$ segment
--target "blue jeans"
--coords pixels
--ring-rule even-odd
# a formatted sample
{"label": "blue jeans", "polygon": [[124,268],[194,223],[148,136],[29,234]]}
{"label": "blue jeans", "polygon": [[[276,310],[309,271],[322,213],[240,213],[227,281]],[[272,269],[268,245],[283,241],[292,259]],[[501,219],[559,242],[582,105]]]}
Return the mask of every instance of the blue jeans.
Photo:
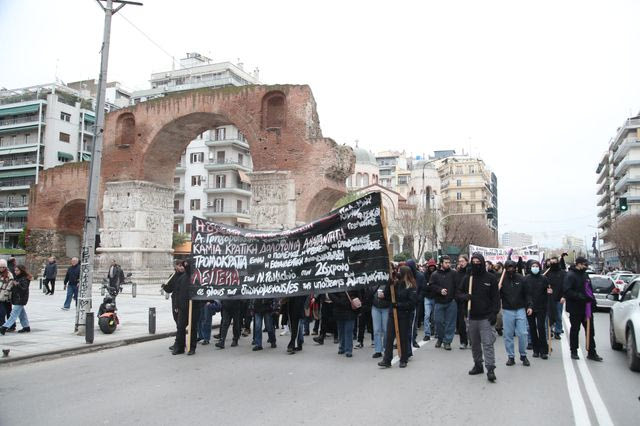
{"label": "blue jeans", "polygon": [[454,338],[457,319],[457,303],[453,300],[447,303],[435,303],[435,315],[436,330],[438,335],[438,339],[446,343],[450,344]]}
{"label": "blue jeans", "polygon": [[434,299],[426,298],[425,296],[424,303],[424,330],[425,336],[431,336],[430,318],[434,308],[435,303]]}
{"label": "blue jeans", "polygon": [[526,351],[528,341],[527,330],[528,323],[524,307],[516,310],[511,310],[503,309],[503,332],[505,349],[509,358],[515,358],[514,345],[514,332],[518,339],[518,347],[520,356],[526,356],[527,352]]}
{"label": "blue jeans", "polygon": [[339,352],[343,352],[346,354],[352,354],[353,350],[353,329],[354,331],[355,320],[337,320],[337,324],[339,341]]}
{"label": "blue jeans", "polygon": [[203,307],[201,311],[200,318],[198,325],[198,337],[206,341],[211,341],[212,318],[215,313],[215,306],[211,303],[206,303]]}
{"label": "blue jeans", "polygon": [[263,320],[269,337],[268,342],[271,343],[275,343],[276,341],[275,331],[273,321],[273,317],[271,312],[264,313],[260,313],[256,312],[254,315],[254,333],[253,337],[255,346],[262,347],[262,341],[263,333],[262,328]]}
{"label": "blue jeans", "polygon": [[7,320],[3,325],[5,328],[9,328],[13,326],[18,318],[20,319],[20,323],[23,328],[29,327],[29,323],[27,315],[25,309],[25,305],[13,305],[12,309],[11,314]]}
{"label": "blue jeans", "polygon": [[301,318],[299,322],[297,337],[297,343],[298,347],[302,347],[302,346],[304,342],[304,336],[305,324],[307,328],[308,326],[308,319],[306,318]]}
{"label": "blue jeans", "polygon": [[557,334],[562,334],[563,332],[563,327],[562,320],[563,308],[564,306],[560,301],[556,302],[556,313],[557,311],[556,319],[554,327],[554,332]]}
{"label": "blue jeans", "polygon": [[389,308],[378,308],[372,305],[372,310],[371,312],[372,316],[374,339],[374,345],[376,353],[381,353],[384,351],[385,343],[385,337],[387,332],[387,328],[389,315]]}
{"label": "blue jeans", "polygon": [[77,304],[78,288],[78,284],[73,284],[69,283],[67,286],[67,291],[66,298],[63,307],[69,310],[71,301],[72,297],[76,302],[76,306]]}

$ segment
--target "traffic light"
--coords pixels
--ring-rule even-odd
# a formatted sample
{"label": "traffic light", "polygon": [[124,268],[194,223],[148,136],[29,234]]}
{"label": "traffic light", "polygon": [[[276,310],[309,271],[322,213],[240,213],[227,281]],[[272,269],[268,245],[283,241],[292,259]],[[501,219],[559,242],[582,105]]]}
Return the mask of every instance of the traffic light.
{"label": "traffic light", "polygon": [[619,200],[619,211],[622,212],[626,212],[628,209],[627,198],[625,197],[620,197]]}

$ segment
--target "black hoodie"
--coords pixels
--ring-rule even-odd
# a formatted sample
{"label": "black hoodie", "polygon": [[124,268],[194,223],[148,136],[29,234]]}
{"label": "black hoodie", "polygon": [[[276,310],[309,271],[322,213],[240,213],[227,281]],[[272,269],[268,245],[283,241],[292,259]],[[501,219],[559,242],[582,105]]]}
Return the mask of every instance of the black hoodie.
{"label": "black hoodie", "polygon": [[502,308],[508,310],[515,310],[523,308],[528,308],[532,307],[532,304],[528,294],[527,288],[525,284],[525,278],[520,274],[514,271],[512,276],[506,271],[504,277],[500,292],[502,303]]}
{"label": "black hoodie", "polygon": [[[473,281],[471,300],[471,311],[469,316],[471,320],[495,319],[500,309],[500,301],[496,276],[486,271],[484,257],[480,254],[474,253],[471,258],[471,264],[474,258],[480,259],[481,267],[476,270],[471,266],[471,274],[466,275],[463,279],[458,289],[457,299],[462,302],[468,301],[469,297],[469,283],[472,277]],[[463,304],[465,311],[467,303]]]}

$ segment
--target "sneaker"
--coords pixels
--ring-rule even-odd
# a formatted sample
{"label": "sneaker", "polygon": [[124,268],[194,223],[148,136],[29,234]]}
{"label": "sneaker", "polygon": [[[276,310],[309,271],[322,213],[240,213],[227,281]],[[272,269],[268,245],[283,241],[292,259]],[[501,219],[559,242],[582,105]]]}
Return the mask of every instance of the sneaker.
{"label": "sneaker", "polygon": [[348,358],[351,358],[353,356],[352,353],[347,353],[344,355]]}
{"label": "sneaker", "polygon": [[521,356],[520,359],[523,365],[527,367],[530,366],[530,363],[527,357],[525,356]]}
{"label": "sneaker", "polygon": [[364,346],[363,342],[358,342],[358,344],[356,346],[357,349],[360,349],[364,347]]}
{"label": "sneaker", "polygon": [[461,349],[459,350],[464,350],[468,349],[468,344],[461,344],[459,348]]}
{"label": "sneaker", "polygon": [[377,358],[381,358],[382,356],[383,355],[379,352],[377,352],[373,354],[372,357],[372,358],[376,359]]}
{"label": "sneaker", "polygon": [[296,347],[293,349],[297,352],[301,351],[303,350],[302,345]]}
{"label": "sneaker", "polygon": [[225,346],[224,342],[219,342],[221,341],[217,342],[214,346],[220,349],[224,349],[225,347]]}
{"label": "sneaker", "polygon": [[344,354],[346,352],[342,351],[339,350],[338,353],[340,355]]}
{"label": "sneaker", "polygon": [[541,356],[540,355],[538,352],[533,352],[533,358],[537,358]]}
{"label": "sneaker", "polygon": [[27,333],[31,331],[30,328],[31,327],[26,327],[22,328],[22,329],[17,332],[19,333]]}
{"label": "sneaker", "polygon": [[65,311],[69,311],[69,308],[63,307],[61,307],[61,310]]}
{"label": "sneaker", "polygon": [[511,366],[515,365],[515,359],[511,357],[509,357],[507,362],[506,363],[507,366]]}
{"label": "sneaker", "polygon": [[444,349],[450,351],[451,349],[451,344],[449,343],[444,343]]}
{"label": "sneaker", "polygon": [[438,340],[435,345],[436,348],[438,348],[442,347],[442,341],[440,340]]}
{"label": "sneaker", "polygon": [[230,346],[233,347],[237,347],[238,345],[238,340],[234,340],[236,339],[232,340],[232,342]]}
{"label": "sneaker", "polygon": [[254,346],[252,350],[253,351],[258,351],[263,350],[263,347],[261,346]]}
{"label": "sneaker", "polygon": [[285,326],[283,330],[280,334],[280,336],[284,336],[289,334],[289,330],[288,326]]}
{"label": "sneaker", "polygon": [[276,342],[271,342],[271,348],[275,348],[277,347]]}
{"label": "sneaker", "polygon": [[596,352],[593,352],[588,354],[587,359],[594,361],[600,362],[603,361],[603,358],[599,356]]}
{"label": "sneaker", "polygon": [[540,355],[541,359],[546,360],[548,359],[548,354],[544,354],[544,353]]}
{"label": "sneaker", "polygon": [[579,360],[580,358],[577,353],[578,352],[571,352],[571,359],[575,360]]}
{"label": "sneaker", "polygon": [[287,354],[295,354],[295,352],[294,348],[290,347],[288,347],[287,350]]}
{"label": "sneaker", "polygon": [[399,368],[406,368],[407,366],[407,362],[403,361],[400,361],[399,366]]}
{"label": "sneaker", "polygon": [[423,341],[430,341],[431,339],[431,337],[429,336],[424,336]]}
{"label": "sneaker", "polygon": [[316,343],[320,345],[323,345],[324,341],[324,338],[319,336],[320,337],[315,337],[314,336],[313,341]]}
{"label": "sneaker", "polygon": [[416,340],[413,340],[412,344],[413,348],[420,348],[420,347]]}
{"label": "sneaker", "polygon": [[383,360],[383,361],[378,362],[378,366],[386,368],[390,368],[391,367],[391,363]]}
{"label": "sneaker", "polygon": [[203,340],[201,344],[202,345],[206,345],[210,344],[210,341],[208,340]]}

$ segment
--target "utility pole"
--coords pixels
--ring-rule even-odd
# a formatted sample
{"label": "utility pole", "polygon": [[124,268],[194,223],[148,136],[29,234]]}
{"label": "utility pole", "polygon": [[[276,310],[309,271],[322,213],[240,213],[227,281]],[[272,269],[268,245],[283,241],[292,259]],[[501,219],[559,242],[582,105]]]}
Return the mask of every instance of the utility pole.
{"label": "utility pole", "polygon": [[[127,4],[142,6],[142,3],[122,0],[96,0],[105,13],[103,40],[101,52],[101,59],[96,108],[96,123],[94,127],[94,141],[90,169],[89,184],[83,233],[83,244],[80,262],[80,282],[76,315],[75,331],[80,335],[85,335],[86,316],[91,310],[94,254],[97,229],[97,215],[101,168],[102,144],[103,140],[105,113],[105,100],[110,39],[111,25],[112,16]],[[113,9],[113,3],[118,3],[117,8]],[[102,3],[106,3],[106,8]]]}

